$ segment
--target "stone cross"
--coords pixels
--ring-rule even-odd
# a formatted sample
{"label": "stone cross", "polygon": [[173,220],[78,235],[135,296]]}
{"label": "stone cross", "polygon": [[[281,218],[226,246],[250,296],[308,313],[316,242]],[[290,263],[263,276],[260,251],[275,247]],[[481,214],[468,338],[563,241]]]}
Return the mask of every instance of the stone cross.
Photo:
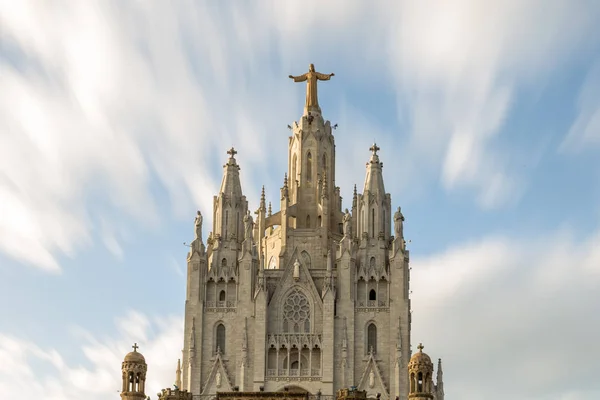
{"label": "stone cross", "polygon": [[137,349],[140,347],[136,344],[138,343],[133,343],[135,344],[131,347],[134,349],[134,352],[137,352]]}
{"label": "stone cross", "polygon": [[228,153],[232,159],[238,152],[232,147],[231,149],[227,151],[227,155]]}
{"label": "stone cross", "polygon": [[380,150],[380,149],[376,144],[375,142],[369,149],[369,150],[373,152],[373,155],[375,155],[378,153],[376,152]]}
{"label": "stone cross", "polygon": [[422,344],[423,343],[420,343],[417,348],[418,348],[418,349],[421,353],[424,347]]}

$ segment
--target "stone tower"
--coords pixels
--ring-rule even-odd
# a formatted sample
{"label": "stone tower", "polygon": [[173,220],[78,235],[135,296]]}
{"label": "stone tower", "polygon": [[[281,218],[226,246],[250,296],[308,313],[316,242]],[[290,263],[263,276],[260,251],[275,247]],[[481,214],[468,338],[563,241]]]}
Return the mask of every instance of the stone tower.
{"label": "stone tower", "polygon": [[122,400],[142,400],[146,399],[145,390],[145,386],[147,367],[145,359],[141,353],[137,352],[138,345],[134,343],[133,351],[126,355],[122,364],[122,385],[121,396]]}
{"label": "stone tower", "polygon": [[409,394],[407,398],[417,400],[443,400],[444,398],[441,362],[441,358],[438,362],[437,385],[433,384],[433,375],[434,369],[433,364],[429,356],[421,350],[425,347],[419,343],[418,349],[419,351],[412,356],[408,365],[409,387]]}
{"label": "stone tower", "polygon": [[263,391],[295,390],[334,395],[338,389],[352,386],[371,397],[406,400],[408,393],[407,365],[411,354],[410,342],[409,257],[403,236],[404,217],[399,209],[393,214],[390,195],[385,192],[382,163],[375,143],[370,149],[362,193],[358,193],[355,185],[351,208],[343,211],[340,190],[336,185],[335,140],[331,123],[323,118],[317,97],[317,80],[329,80],[334,74],[320,74],[311,66],[307,73],[292,79],[307,82],[307,99],[302,116],[290,126],[287,171],[282,173],[282,185],[277,192],[280,202],[278,212],[267,204],[263,186],[258,207],[251,213],[242,190],[235,149],[229,149],[220,189],[213,202],[213,225],[205,246],[202,237],[202,213],[196,217],[195,234],[187,260],[187,289],[182,374],[182,385],[195,395],[229,391]]}

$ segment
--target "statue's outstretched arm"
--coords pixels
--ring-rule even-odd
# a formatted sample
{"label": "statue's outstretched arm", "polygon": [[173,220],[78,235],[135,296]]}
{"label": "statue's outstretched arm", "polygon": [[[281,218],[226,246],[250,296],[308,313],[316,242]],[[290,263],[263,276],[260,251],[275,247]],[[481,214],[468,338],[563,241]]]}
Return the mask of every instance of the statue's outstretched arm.
{"label": "statue's outstretched arm", "polygon": [[315,73],[317,78],[320,80],[328,80],[335,75],[334,73],[328,74],[317,73],[319,72]]}
{"label": "statue's outstretched arm", "polygon": [[299,76],[295,76],[289,75],[289,78],[293,79],[295,83],[296,82],[302,82],[307,80],[307,73],[304,74]]}

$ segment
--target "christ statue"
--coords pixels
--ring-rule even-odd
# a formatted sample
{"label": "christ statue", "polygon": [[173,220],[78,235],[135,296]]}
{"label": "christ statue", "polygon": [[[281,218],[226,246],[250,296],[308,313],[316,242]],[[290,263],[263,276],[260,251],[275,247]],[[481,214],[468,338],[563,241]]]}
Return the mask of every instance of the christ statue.
{"label": "christ statue", "polygon": [[309,72],[299,76],[295,76],[289,75],[289,78],[293,79],[295,83],[296,82],[302,82],[307,81],[306,102],[305,107],[307,110],[312,109],[319,109],[317,91],[317,80],[330,80],[334,73],[329,74],[325,74],[316,72],[313,64],[309,64]]}

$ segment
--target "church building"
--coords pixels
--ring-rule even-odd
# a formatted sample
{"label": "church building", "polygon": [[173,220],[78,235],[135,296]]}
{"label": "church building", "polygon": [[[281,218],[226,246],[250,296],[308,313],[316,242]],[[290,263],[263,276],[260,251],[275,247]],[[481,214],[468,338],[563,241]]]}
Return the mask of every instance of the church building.
{"label": "church building", "polygon": [[[278,204],[266,204],[264,186],[257,209],[250,207],[240,182],[240,168],[233,148],[228,151],[219,193],[213,199],[213,225],[205,242],[202,233],[202,214],[199,210],[195,222],[195,236],[188,253],[183,353],[177,388],[191,395],[211,395],[220,392],[261,392],[298,391],[333,396],[339,389],[352,387],[380,400],[444,399],[441,360],[437,367],[437,383],[432,384],[433,364],[421,348],[411,357],[411,318],[409,253],[403,234],[404,217],[400,207],[393,207],[390,194],[385,191],[383,169],[376,144],[365,150],[366,172],[362,188],[354,187],[351,209],[343,209],[340,189],[336,184],[335,126],[324,118],[318,102],[317,82],[331,79],[335,75],[318,73],[311,64],[307,73],[290,77],[295,82],[306,82],[307,88],[305,107],[299,120],[290,125],[287,171],[283,172]],[[124,365],[123,378],[129,377]]]}

